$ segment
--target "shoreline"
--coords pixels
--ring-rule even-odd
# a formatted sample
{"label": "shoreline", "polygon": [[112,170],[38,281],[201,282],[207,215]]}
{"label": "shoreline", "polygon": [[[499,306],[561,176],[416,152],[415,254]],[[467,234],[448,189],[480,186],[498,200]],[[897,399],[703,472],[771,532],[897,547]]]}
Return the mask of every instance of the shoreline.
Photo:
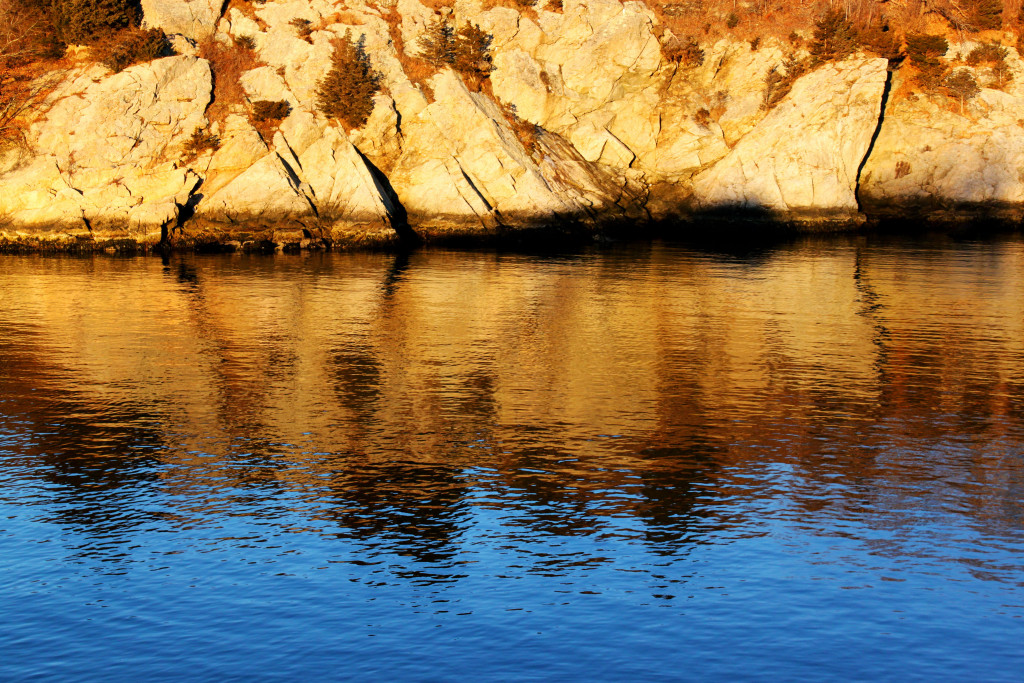
{"label": "shoreline", "polygon": [[129,231],[108,230],[92,232],[34,228],[0,229],[0,255],[37,254],[90,255],[138,255],[184,253],[211,254],[261,254],[333,251],[372,251],[395,252],[434,247],[459,249],[546,248],[556,249],[590,244],[662,239],[712,243],[755,244],[804,236],[937,233],[946,234],[1001,234],[1019,232],[1024,224],[1024,206],[975,207],[915,209],[899,212],[893,206],[868,214],[823,214],[796,216],[774,216],[751,212],[715,212],[682,214],[671,218],[646,220],[572,221],[526,226],[499,226],[489,229],[448,224],[405,226],[395,229],[330,229],[323,227],[297,228],[293,221],[263,221],[231,226],[207,226],[197,231],[163,230],[157,240],[154,233],[131,235]]}

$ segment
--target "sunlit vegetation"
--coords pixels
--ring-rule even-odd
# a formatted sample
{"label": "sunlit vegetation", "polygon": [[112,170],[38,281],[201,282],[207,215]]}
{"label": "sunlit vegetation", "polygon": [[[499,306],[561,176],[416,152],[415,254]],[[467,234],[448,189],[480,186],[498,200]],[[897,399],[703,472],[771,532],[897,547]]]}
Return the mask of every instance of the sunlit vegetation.
{"label": "sunlit vegetation", "polygon": [[[710,45],[724,35],[748,42],[753,52],[769,46],[782,47],[786,60],[767,75],[762,104],[769,109],[784,98],[800,75],[822,63],[841,60],[860,52],[888,58],[893,66],[907,68],[908,80],[918,92],[950,95],[963,105],[972,98],[967,80],[945,56],[950,42],[968,38],[980,44],[965,59],[977,86],[1006,88],[1012,79],[1007,46],[1024,47],[1024,23],[1024,0],[805,0],[797,3],[780,0],[645,0],[657,19],[654,27],[666,61],[687,69],[703,65]],[[71,52],[75,60],[92,59],[116,72],[138,63],[172,54],[168,38],[157,29],[143,29],[137,0],[0,0],[0,141],[16,138],[49,85],[45,76],[59,73],[67,45],[86,46]],[[441,68],[453,68],[474,91],[486,88],[492,68],[492,36],[479,26],[463,21],[452,0],[423,0],[436,13],[423,34],[406,45],[398,27],[401,19],[394,4],[381,8],[396,53],[406,75],[432,100],[428,79]],[[321,112],[349,127],[364,124],[381,85],[361,41],[348,38],[337,40],[331,71],[320,84],[316,105]],[[233,45],[211,42],[200,47],[200,55],[211,62],[215,88],[210,118],[221,121],[229,110],[246,104],[255,123],[276,120],[248,101],[239,83],[242,73],[259,65],[257,37],[237,34]],[[540,12],[564,12],[563,0],[484,0],[483,7],[509,7],[534,20]],[[316,24],[299,17],[290,23],[297,36],[312,43],[314,32],[335,21],[358,22],[339,7],[339,13]],[[228,7],[238,9],[260,23],[254,9],[265,0],[230,0]]]}
{"label": "sunlit vegetation", "polygon": [[209,61],[213,76],[214,86],[213,99],[206,115],[212,120],[222,121],[235,108],[245,103],[246,95],[241,83],[241,77],[243,73],[258,66],[259,62],[254,50],[240,45],[229,46],[215,40],[210,40],[200,45],[200,56]]}
{"label": "sunlit vegetation", "polygon": [[917,72],[916,79],[919,86],[925,90],[935,90],[940,86],[947,68],[945,63],[940,59],[947,53],[949,46],[945,37],[939,35],[925,34],[911,34],[906,37],[906,51],[907,59]]}
{"label": "sunlit vegetation", "polygon": [[251,102],[250,115],[252,123],[265,141],[272,140],[273,132],[291,112],[291,104],[287,101],[256,100]]}
{"label": "sunlit vegetation", "polygon": [[218,136],[208,130],[200,129],[196,129],[188,140],[183,144],[182,155],[183,159],[187,162],[193,161],[198,157],[206,153],[216,151],[220,146],[221,142]]}
{"label": "sunlit vegetation", "polygon": [[943,84],[949,95],[959,100],[960,106],[960,113],[963,114],[966,102],[976,96],[980,93],[980,89],[975,77],[969,70],[962,68],[954,71],[946,77]]}
{"label": "sunlit vegetation", "polygon": [[432,23],[420,40],[420,57],[435,68],[451,67],[464,76],[472,83],[478,86],[482,80],[488,77],[492,69],[491,45],[493,38],[477,26],[467,23],[457,30],[446,17]]}
{"label": "sunlit vegetation", "polygon": [[335,41],[330,71],[318,85],[316,96],[317,108],[327,118],[341,122],[348,129],[358,128],[365,124],[373,109],[375,95],[380,89],[380,76],[373,68],[365,48],[364,35],[354,40],[347,31],[345,37]]}
{"label": "sunlit vegetation", "polygon": [[255,121],[266,121],[281,120],[288,116],[291,110],[290,104],[286,101],[279,101],[257,100],[252,103],[252,116]]}
{"label": "sunlit vegetation", "polygon": [[705,52],[694,38],[690,37],[682,38],[674,36],[667,41],[663,47],[663,53],[666,59],[672,62],[688,67],[692,67],[701,66],[705,60]]}
{"label": "sunlit vegetation", "polygon": [[118,72],[134,64],[148,61],[173,54],[173,50],[167,37],[160,28],[148,29],[129,28],[115,34],[109,39],[98,44],[97,51],[100,61],[114,72]]}

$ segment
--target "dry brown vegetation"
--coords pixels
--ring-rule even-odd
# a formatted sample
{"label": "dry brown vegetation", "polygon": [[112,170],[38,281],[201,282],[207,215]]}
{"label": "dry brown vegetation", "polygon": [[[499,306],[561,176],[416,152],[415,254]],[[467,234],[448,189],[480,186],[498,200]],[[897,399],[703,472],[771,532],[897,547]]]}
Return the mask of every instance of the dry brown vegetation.
{"label": "dry brown vegetation", "polygon": [[397,57],[402,66],[404,72],[411,82],[418,86],[429,102],[434,100],[433,92],[427,82],[430,77],[436,73],[436,69],[418,56],[415,52],[415,46],[411,49],[405,45],[400,27],[401,23],[401,18],[397,11],[397,4],[382,14],[382,18],[387,22],[389,29],[389,34],[395,49]]}
{"label": "dry brown vegetation", "polygon": [[213,99],[207,111],[207,117],[212,121],[223,121],[234,107],[245,103],[246,95],[240,81],[241,75],[246,71],[256,68],[260,64],[254,51],[239,45],[227,46],[212,39],[200,45],[200,56],[209,61],[213,75],[214,87]]}
{"label": "dry brown vegetation", "polygon": [[273,139],[274,133],[279,127],[281,123],[291,112],[291,105],[286,101],[257,100],[250,103],[250,121],[263,140],[268,143]]}
{"label": "dry brown vegetation", "polygon": [[219,138],[207,130],[197,128],[190,137],[184,144],[182,150],[182,158],[186,163],[190,163],[204,153],[216,151],[220,146],[221,142]]}
{"label": "dry brown vegetation", "polygon": [[43,100],[55,84],[59,70],[64,66],[61,60],[64,50],[46,13],[33,4],[0,0],[0,147],[24,141],[26,128],[31,118],[39,109]]}
{"label": "dry brown vegetation", "polygon": [[956,99],[962,111],[977,85],[944,58],[950,41],[969,39],[984,43],[967,58],[967,64],[990,69],[985,81],[995,88],[1005,88],[1013,76],[1006,62],[1005,31],[1017,33],[1017,50],[1024,48],[1024,0],[806,0],[797,3],[778,0],[673,0],[669,1],[647,0],[662,23],[660,36],[664,56],[670,61],[699,64],[698,47],[725,35],[750,41],[752,50],[758,50],[763,37],[773,36],[788,43],[791,50],[807,49],[811,57],[802,61],[792,56],[768,75],[763,106],[770,109],[788,93],[794,81],[816,63],[839,60],[859,50],[888,58],[891,64],[908,66],[912,91],[944,94]]}
{"label": "dry brown vegetation", "polygon": [[829,11],[840,12],[860,33],[876,27],[888,27],[900,34],[934,31],[943,26],[950,31],[973,33],[1009,28],[1018,29],[1021,23],[1022,0],[805,0],[798,2],[779,0],[754,0],[746,2],[731,0],[647,0],[667,29],[677,36],[718,37],[727,34],[750,40],[760,36],[774,36],[784,40],[795,32],[809,32],[817,20]]}
{"label": "dry brown vegetation", "polygon": [[119,72],[131,65],[174,54],[171,44],[162,30],[158,28],[148,29],[129,27],[111,35],[96,45],[95,54],[99,61],[115,72]]}
{"label": "dry brown vegetation", "polygon": [[477,26],[466,23],[457,29],[446,16],[431,25],[420,39],[419,56],[436,70],[446,67],[451,67],[462,76],[470,90],[479,91],[490,74],[492,69],[491,45],[493,37]]}

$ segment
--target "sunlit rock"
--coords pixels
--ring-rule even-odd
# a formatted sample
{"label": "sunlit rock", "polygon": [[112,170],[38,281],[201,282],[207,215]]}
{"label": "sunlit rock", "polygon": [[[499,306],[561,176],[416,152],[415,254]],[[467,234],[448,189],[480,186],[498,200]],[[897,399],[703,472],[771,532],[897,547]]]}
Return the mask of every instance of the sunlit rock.
{"label": "sunlit rock", "polygon": [[[1024,121],[1020,118],[1024,107],[1024,87],[1017,85],[1006,92],[985,88],[961,110],[958,101],[920,94],[901,95],[890,99],[880,133],[864,169],[861,195],[873,206],[884,210],[906,205],[931,207],[965,205],[980,205],[992,208],[1024,202]],[[1024,70],[1020,60],[1015,55],[1009,59],[1019,77]],[[897,88],[903,83],[898,75]]]}
{"label": "sunlit rock", "polygon": [[856,193],[858,169],[867,152],[878,121],[881,98],[886,78],[886,61],[879,59],[855,59],[822,67],[798,80],[789,95],[723,159],[693,180],[694,195],[699,207],[706,209],[739,209],[783,214],[791,212],[820,212],[855,213],[858,209]]}
{"label": "sunlit rock", "polygon": [[181,34],[189,38],[200,41],[208,39],[213,36],[224,5],[226,0],[141,0],[145,26],[160,28],[169,34]]}

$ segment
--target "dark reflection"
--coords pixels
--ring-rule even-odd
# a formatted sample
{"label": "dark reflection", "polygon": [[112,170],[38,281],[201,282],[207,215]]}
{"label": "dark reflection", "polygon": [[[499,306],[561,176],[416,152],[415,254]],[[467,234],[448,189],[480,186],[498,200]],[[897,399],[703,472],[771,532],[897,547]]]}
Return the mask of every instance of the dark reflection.
{"label": "dark reflection", "polygon": [[390,298],[395,294],[397,287],[401,280],[403,273],[410,267],[410,256],[409,252],[403,250],[395,254],[393,262],[388,270],[382,286],[382,292],[386,298]]}
{"label": "dark reflection", "polygon": [[134,530],[162,519],[149,508],[147,501],[158,482],[161,450],[166,447],[166,435],[162,432],[159,406],[145,406],[129,400],[101,399],[87,389],[78,386],[73,375],[6,338],[0,336],[0,431],[16,435],[12,448],[0,448],[0,499],[46,507],[37,513],[39,520],[64,526],[77,536],[69,542],[74,557],[116,561],[125,557],[124,548],[99,550],[111,543],[119,543]]}
{"label": "dark reflection", "polygon": [[368,426],[376,408],[376,403],[380,396],[381,363],[371,355],[371,351],[365,347],[361,348],[352,345],[334,350],[328,361],[328,371],[332,377],[335,390],[342,405],[350,409],[357,418],[353,426],[358,429]]}
{"label": "dark reflection", "polygon": [[[370,558],[383,551],[409,557],[417,562],[432,566],[441,565],[449,568],[465,519],[467,505],[464,495],[468,487],[457,470],[448,467],[423,465],[414,463],[359,464],[349,461],[332,478],[328,487],[323,493],[327,507],[322,513],[323,517],[341,527],[340,536],[361,541],[371,541],[378,550],[369,554]],[[446,578],[444,573],[424,568],[399,571],[400,575],[410,578]]]}
{"label": "dark reflection", "polygon": [[715,532],[725,530],[729,521],[722,518],[720,506],[715,504],[719,465],[716,456],[720,449],[714,444],[695,441],[686,447],[649,447],[639,452],[646,466],[641,470],[642,484],[637,514],[646,521],[645,538],[655,553],[674,556],[687,552],[687,546],[701,543]]}

